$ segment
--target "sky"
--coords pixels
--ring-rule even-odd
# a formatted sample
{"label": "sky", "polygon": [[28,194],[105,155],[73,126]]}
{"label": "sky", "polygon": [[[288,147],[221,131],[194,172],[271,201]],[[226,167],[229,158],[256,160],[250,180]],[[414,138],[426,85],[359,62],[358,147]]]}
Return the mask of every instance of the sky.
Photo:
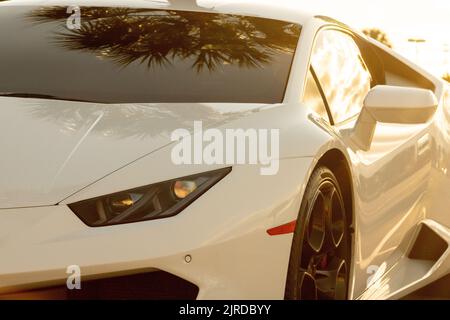
{"label": "sky", "polygon": [[[371,28],[378,28],[386,32],[394,45],[394,49],[436,75],[441,76],[445,73],[450,71],[450,0],[254,0],[289,4],[304,7],[308,11],[333,17],[347,24],[356,29]],[[408,38],[415,38],[426,39],[425,43],[419,45],[408,42]]]}

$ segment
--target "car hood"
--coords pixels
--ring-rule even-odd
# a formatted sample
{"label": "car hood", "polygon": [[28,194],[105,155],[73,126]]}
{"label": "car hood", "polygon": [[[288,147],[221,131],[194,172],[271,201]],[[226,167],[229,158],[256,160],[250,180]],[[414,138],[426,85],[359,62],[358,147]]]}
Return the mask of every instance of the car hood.
{"label": "car hood", "polygon": [[[170,137],[173,130],[183,128],[192,131],[194,121],[202,121],[203,127],[217,126],[259,110],[264,105],[258,104],[211,104],[207,103],[171,104],[101,104],[53,100],[13,98],[0,97],[0,118],[2,122],[0,129],[0,174],[0,209],[6,208],[53,205],[113,172],[142,157],[171,143]],[[158,170],[158,168],[149,168],[149,170]]]}

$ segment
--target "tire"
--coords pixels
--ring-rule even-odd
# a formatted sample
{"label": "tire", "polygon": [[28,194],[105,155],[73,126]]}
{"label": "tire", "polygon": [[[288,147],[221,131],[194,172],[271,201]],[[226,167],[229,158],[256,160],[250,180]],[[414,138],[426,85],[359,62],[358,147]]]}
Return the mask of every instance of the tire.
{"label": "tire", "polygon": [[326,167],[322,166],[315,169],[307,185],[300,209],[292,244],[285,289],[285,298],[289,300],[335,300],[347,299],[350,267],[350,240],[347,216],[340,186],[332,171]]}

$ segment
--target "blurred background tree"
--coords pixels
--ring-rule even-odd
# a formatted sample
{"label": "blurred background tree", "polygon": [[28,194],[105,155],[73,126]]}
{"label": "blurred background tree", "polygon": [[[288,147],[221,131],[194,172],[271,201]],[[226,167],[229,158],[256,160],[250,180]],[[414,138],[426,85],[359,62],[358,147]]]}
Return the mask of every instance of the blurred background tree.
{"label": "blurred background tree", "polygon": [[443,79],[449,82],[450,82],[450,73],[447,73],[443,75]]}
{"label": "blurred background tree", "polygon": [[375,28],[367,28],[362,30],[362,32],[366,35],[382,43],[388,47],[391,48],[393,47],[391,42],[389,38],[385,32],[379,29]]}

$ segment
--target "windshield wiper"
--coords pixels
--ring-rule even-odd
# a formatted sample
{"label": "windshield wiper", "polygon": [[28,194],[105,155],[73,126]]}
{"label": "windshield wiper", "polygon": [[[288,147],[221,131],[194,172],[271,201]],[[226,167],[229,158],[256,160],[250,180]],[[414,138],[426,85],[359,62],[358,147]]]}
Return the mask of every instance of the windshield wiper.
{"label": "windshield wiper", "polygon": [[0,92],[0,97],[8,97],[25,98],[46,99],[51,100],[72,101],[78,102],[97,103],[94,101],[85,100],[70,98],[66,98],[43,94],[24,93],[8,92]]}

